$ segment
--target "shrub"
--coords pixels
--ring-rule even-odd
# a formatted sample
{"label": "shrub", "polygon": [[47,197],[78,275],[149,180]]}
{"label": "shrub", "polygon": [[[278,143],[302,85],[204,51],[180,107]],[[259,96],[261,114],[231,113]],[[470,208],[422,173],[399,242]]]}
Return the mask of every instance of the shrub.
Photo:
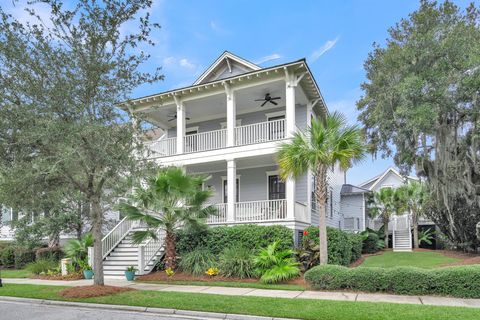
{"label": "shrub", "polygon": [[379,238],[377,234],[369,232],[365,232],[364,235],[363,245],[362,252],[365,253],[375,253],[379,251],[378,244]]}
{"label": "shrub", "polygon": [[200,248],[205,248],[215,255],[221,254],[224,248],[240,246],[250,250],[257,250],[266,247],[274,241],[278,242],[279,250],[293,249],[293,231],[284,226],[235,225],[237,226],[222,226],[213,228],[209,228],[199,231],[193,232],[190,230],[178,230],[177,235],[176,249],[179,255],[182,255]]}
{"label": "shrub", "polygon": [[64,254],[60,246],[56,246],[54,247],[50,247],[40,248],[36,250],[35,255],[35,259],[38,260],[51,260],[58,261],[63,258]]}
{"label": "shrub", "polygon": [[18,247],[16,248],[15,249],[15,259],[14,268],[16,269],[20,269],[24,267],[28,264],[35,261],[35,251],[27,248]]}
{"label": "shrub", "polygon": [[32,273],[37,275],[42,274],[42,273],[47,274],[49,270],[54,270],[58,268],[58,262],[51,260],[41,259],[43,260],[37,260],[39,261],[29,263],[26,267],[26,269]]}
{"label": "shrub", "polygon": [[[327,230],[328,252],[328,263],[333,264],[346,266],[355,261],[360,257],[360,248],[362,239],[359,235],[328,227]],[[318,248],[319,240],[319,232],[318,227],[312,226],[306,229],[302,241],[302,254],[305,255],[305,251],[310,251],[314,252]],[[317,265],[319,262],[319,255],[312,254],[311,261],[310,265]]]}
{"label": "shrub", "polygon": [[248,249],[244,247],[235,246],[235,247],[226,248],[220,256],[219,268],[222,275],[227,277],[248,278],[254,276],[253,255],[253,251]]}
{"label": "shrub", "polygon": [[315,267],[305,273],[305,280],[313,289],[328,290],[339,290],[344,289],[371,292],[388,292],[397,294],[416,295],[444,295],[465,298],[480,298],[480,266],[464,266],[444,268],[431,270],[411,267],[383,268],[378,268],[362,267],[349,269],[341,266],[328,265]]}
{"label": "shrub", "polygon": [[290,249],[280,251],[278,248],[278,242],[274,242],[266,248],[262,249],[254,259],[255,271],[258,276],[260,276],[260,280],[265,283],[276,283],[294,278],[299,275],[300,271],[298,265],[300,264],[292,257],[294,252]]}
{"label": "shrub", "polygon": [[6,245],[1,249],[0,254],[0,265],[4,267],[5,268],[13,268],[15,264],[15,249],[13,245]]}
{"label": "shrub", "polygon": [[91,233],[87,233],[81,240],[75,239],[71,239],[67,241],[64,247],[65,253],[67,257],[72,259],[73,263],[78,265],[79,261],[86,259],[88,255],[88,247],[93,247],[93,237]]}
{"label": "shrub", "polygon": [[194,275],[199,276],[203,275],[206,270],[217,265],[215,257],[209,250],[205,249],[197,249],[197,250],[187,253],[181,257],[179,265],[180,269],[185,272],[190,273]]}

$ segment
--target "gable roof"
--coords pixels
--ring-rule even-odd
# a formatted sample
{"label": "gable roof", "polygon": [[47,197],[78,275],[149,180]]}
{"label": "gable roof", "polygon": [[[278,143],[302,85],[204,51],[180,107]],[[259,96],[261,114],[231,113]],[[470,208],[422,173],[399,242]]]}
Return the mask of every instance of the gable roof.
{"label": "gable roof", "polygon": [[[243,73],[259,70],[262,68],[238,56],[233,54],[228,51],[224,51],[200,76],[193,84],[194,85],[205,83]],[[234,69],[238,69],[235,75],[234,73]]]}
{"label": "gable roof", "polygon": [[398,170],[397,170],[393,167],[389,167],[386,171],[379,175],[375,176],[375,177],[368,180],[361,184],[360,183],[360,187],[365,188],[369,190],[373,190],[376,185],[381,181],[390,173],[392,173],[399,177],[400,179],[405,180],[405,179],[410,180],[418,180],[418,178],[412,176],[408,176],[406,177],[401,175]]}

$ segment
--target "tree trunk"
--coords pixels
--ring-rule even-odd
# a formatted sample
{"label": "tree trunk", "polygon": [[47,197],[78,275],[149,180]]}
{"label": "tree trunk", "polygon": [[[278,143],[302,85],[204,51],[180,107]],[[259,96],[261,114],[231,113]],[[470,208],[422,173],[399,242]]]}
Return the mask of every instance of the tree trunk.
{"label": "tree trunk", "polygon": [[176,269],[176,260],[175,233],[170,230],[166,230],[166,247],[165,260],[165,264],[166,268]]}
{"label": "tree trunk", "polygon": [[413,239],[414,249],[418,249],[419,247],[419,243],[418,224],[418,217],[416,213],[412,213],[413,234]]}
{"label": "tree trunk", "polygon": [[55,234],[50,234],[49,237],[48,246],[49,248],[58,247],[60,244],[60,234],[57,232],[53,233]]}
{"label": "tree trunk", "polygon": [[320,208],[319,213],[319,245],[320,261],[320,265],[324,265],[328,263],[328,246],[327,239],[326,216],[326,177],[326,167],[319,165],[316,170],[315,174],[316,176],[316,180],[315,193],[317,204]]}
{"label": "tree trunk", "polygon": [[92,215],[92,232],[94,240],[94,257],[93,261],[94,279],[94,285],[104,285],[103,262],[102,240],[103,236],[102,232],[103,216],[100,200],[99,196],[94,196],[91,201]]}
{"label": "tree trunk", "polygon": [[383,219],[384,227],[384,236],[385,248],[389,249],[388,248],[388,240],[389,232],[388,228],[389,220],[390,220],[388,216],[388,219],[386,218]]}

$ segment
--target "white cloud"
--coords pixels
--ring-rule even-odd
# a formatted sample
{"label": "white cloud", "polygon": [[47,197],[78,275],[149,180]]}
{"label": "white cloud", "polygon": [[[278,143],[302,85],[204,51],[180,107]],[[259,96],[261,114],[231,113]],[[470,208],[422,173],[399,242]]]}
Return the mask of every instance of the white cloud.
{"label": "white cloud", "polygon": [[281,55],[277,53],[273,53],[273,54],[265,56],[261,58],[260,58],[253,63],[257,64],[261,64],[270,61],[278,59],[282,58],[281,57]]}
{"label": "white cloud", "polygon": [[187,59],[185,58],[183,58],[179,60],[179,65],[186,68],[191,69],[195,69],[196,67],[196,65],[191,62]]}
{"label": "white cloud", "polygon": [[193,62],[187,58],[178,58],[171,56],[169,56],[162,59],[162,66],[165,68],[169,68],[173,69],[177,68],[183,68],[191,70],[195,70],[198,69],[198,65],[197,65]]}
{"label": "white cloud", "polygon": [[229,34],[230,32],[230,31],[226,29],[221,26],[220,26],[218,22],[212,20],[211,22],[210,20],[210,27],[215,33],[220,34]]}
{"label": "white cloud", "polygon": [[312,53],[310,57],[310,62],[314,62],[317,60],[324,54],[328,51],[332,49],[336,44],[339,39],[339,37],[334,38],[336,39],[326,41],[323,45]]}

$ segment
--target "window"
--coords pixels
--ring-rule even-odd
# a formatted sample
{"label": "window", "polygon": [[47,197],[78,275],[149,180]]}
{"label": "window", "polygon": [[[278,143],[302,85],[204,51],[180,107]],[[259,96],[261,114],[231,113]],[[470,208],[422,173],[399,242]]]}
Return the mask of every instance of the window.
{"label": "window", "polygon": [[[223,186],[222,190],[223,196],[223,203],[227,203],[228,201],[228,181],[227,179],[222,177],[223,181]],[[239,202],[239,193],[240,189],[239,184],[239,179],[237,176],[236,183],[236,202]]]}
{"label": "window", "polygon": [[268,178],[268,199],[271,200],[285,199],[285,184],[284,182],[280,180],[278,175],[269,175]]}

